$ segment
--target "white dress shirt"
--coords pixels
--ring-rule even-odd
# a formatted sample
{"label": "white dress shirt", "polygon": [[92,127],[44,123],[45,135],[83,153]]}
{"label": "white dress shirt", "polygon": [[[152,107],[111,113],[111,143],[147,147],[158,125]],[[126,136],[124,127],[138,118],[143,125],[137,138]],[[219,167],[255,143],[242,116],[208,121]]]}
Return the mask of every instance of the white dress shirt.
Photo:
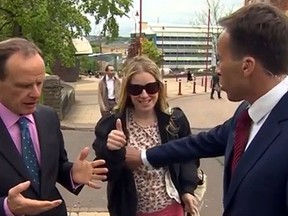
{"label": "white dress shirt", "polygon": [[110,77],[106,75],[106,83],[108,91],[108,99],[115,99],[115,95],[114,88],[115,90],[114,85],[114,77],[110,78],[108,78]]}
{"label": "white dress shirt", "polygon": [[251,142],[262,126],[268,117],[271,111],[274,107],[280,100],[288,90],[288,77],[287,76],[286,78],[268,92],[253,103],[249,108],[248,113],[252,120],[252,123],[249,138],[245,149],[246,151]]}

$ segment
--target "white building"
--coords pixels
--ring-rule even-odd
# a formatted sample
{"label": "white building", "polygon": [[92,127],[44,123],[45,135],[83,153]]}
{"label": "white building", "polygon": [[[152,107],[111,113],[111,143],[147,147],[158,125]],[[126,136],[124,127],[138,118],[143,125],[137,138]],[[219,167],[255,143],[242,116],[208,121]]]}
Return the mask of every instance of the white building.
{"label": "white building", "polygon": [[208,26],[175,25],[168,25],[158,24],[148,25],[148,23],[142,22],[142,31],[144,35],[148,38],[152,39],[159,49],[163,54],[164,58],[163,67],[181,71],[186,70],[194,70],[205,69],[207,60],[208,58],[208,68],[216,65],[216,58],[215,53],[216,47],[217,37],[222,31],[221,27],[210,27],[209,32],[209,38],[208,35]]}

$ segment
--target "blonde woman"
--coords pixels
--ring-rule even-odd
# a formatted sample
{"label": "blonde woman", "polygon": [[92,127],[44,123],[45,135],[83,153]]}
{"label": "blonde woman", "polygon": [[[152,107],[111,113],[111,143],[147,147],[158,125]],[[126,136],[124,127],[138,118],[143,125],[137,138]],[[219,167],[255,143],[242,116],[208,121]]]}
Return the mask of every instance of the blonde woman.
{"label": "blonde woman", "polygon": [[97,158],[101,158],[105,159],[109,170],[107,191],[108,199],[108,209],[111,216],[184,216],[184,210],[191,213],[196,212],[197,201],[193,194],[199,180],[197,174],[197,169],[199,165],[199,161],[192,161],[186,164],[174,164],[168,167],[157,169],[150,169],[143,166],[134,170],[125,164],[125,146],[135,147],[139,149],[146,149],[158,145],[164,144],[169,140],[187,136],[190,132],[190,125],[184,113],[179,108],[169,109],[168,104],[165,99],[164,88],[159,69],[155,63],[146,57],[136,57],[129,61],[124,70],[125,77],[122,81],[119,104],[113,115],[101,119],[97,124],[95,128],[95,132],[96,138],[93,145]]}

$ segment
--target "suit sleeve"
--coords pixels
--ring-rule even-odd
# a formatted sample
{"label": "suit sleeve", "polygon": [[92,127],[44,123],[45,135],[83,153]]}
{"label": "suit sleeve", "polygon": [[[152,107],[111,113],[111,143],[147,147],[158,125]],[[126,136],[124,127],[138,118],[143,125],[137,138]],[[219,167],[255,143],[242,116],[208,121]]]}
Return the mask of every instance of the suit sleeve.
{"label": "suit sleeve", "polygon": [[193,159],[223,156],[225,152],[228,136],[231,129],[232,118],[225,122],[225,123],[214,128],[208,132],[202,132],[197,135],[189,135],[180,139],[173,140],[164,145],[157,146],[149,149],[146,151],[147,159],[152,166],[156,167],[160,167],[168,165],[172,163],[181,163],[186,162]]}
{"label": "suit sleeve", "polygon": [[96,158],[97,159],[103,159],[106,161],[106,165],[108,169],[108,171],[107,180],[111,180],[116,178],[120,175],[121,171],[125,165],[125,158],[126,150],[127,149],[123,148],[119,150],[112,151],[107,148],[107,144],[108,134],[114,129],[115,129],[116,122],[116,118],[113,116],[108,116],[110,117],[105,117],[101,119],[100,119],[95,128],[95,139],[92,145],[95,152]]}
{"label": "suit sleeve", "polygon": [[5,197],[0,197],[0,215],[6,216],[4,215],[6,215],[5,212],[4,207],[4,203]]}
{"label": "suit sleeve", "polygon": [[[180,169],[179,175],[180,195],[182,195],[185,193],[189,193],[194,194],[194,190],[197,188],[198,180],[197,168],[198,168],[200,164],[199,159],[195,159],[186,162],[179,165]],[[180,138],[191,135],[191,130],[189,122],[185,114],[183,112],[182,114],[179,123],[182,123],[176,125],[181,125],[179,133],[179,138]]]}
{"label": "suit sleeve", "polygon": [[103,84],[101,79],[100,82],[98,84],[98,103],[101,111],[105,111],[104,100],[103,102],[103,98],[102,94],[103,96],[102,90],[103,92]]}

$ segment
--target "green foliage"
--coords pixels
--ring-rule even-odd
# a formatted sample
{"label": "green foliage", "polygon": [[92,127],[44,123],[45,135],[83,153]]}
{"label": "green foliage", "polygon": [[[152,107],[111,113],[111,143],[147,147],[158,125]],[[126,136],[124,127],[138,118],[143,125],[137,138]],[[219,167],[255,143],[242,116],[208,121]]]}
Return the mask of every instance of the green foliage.
{"label": "green foliage", "polygon": [[86,56],[81,56],[80,58],[79,56],[80,64],[80,68],[82,72],[83,74],[83,72],[87,72],[89,70],[94,71],[92,72],[97,71],[98,71],[100,67],[100,66],[96,60],[95,58]]}
{"label": "green foliage", "polygon": [[130,58],[137,56],[139,54],[140,44],[140,39],[141,38],[137,37],[132,39],[130,44],[128,48],[128,53],[127,57]]}
{"label": "green foliage", "polygon": [[65,66],[72,66],[75,62],[74,57],[75,49],[72,43],[72,39],[86,35],[91,31],[90,22],[88,18],[83,14],[88,14],[96,19],[96,24],[103,24],[103,29],[102,34],[111,37],[117,37],[119,29],[116,19],[117,16],[125,16],[128,12],[132,4],[132,0],[49,0],[0,0],[0,39],[11,37],[24,37],[34,41],[43,51],[47,65],[52,65],[55,59],[60,59]]}
{"label": "green foliage", "polygon": [[159,66],[161,65],[162,58],[161,53],[158,49],[156,45],[151,41],[147,40],[149,39],[144,38],[142,44],[142,51],[143,55],[147,55],[147,57],[148,57],[152,60]]}

